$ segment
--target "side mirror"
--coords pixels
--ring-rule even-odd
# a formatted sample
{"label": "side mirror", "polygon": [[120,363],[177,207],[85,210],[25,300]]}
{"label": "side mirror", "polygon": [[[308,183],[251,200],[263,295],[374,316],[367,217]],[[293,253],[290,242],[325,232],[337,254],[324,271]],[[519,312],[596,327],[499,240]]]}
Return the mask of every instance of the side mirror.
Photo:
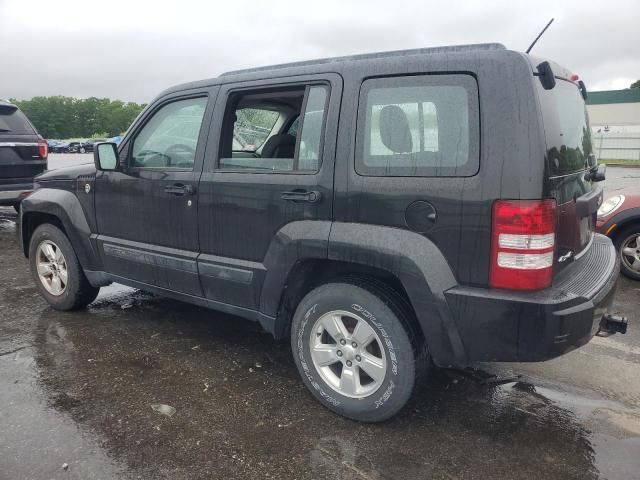
{"label": "side mirror", "polygon": [[597,182],[604,181],[606,177],[606,164],[599,164],[590,168],[588,172],[585,175],[585,180],[590,181]]}
{"label": "side mirror", "polygon": [[94,144],[94,163],[97,170],[102,171],[112,171],[118,169],[118,155],[117,146],[115,143],[107,142],[102,142]]}
{"label": "side mirror", "polygon": [[592,175],[592,177],[593,181],[597,182],[604,181],[606,177],[606,164],[599,164],[596,170]]}

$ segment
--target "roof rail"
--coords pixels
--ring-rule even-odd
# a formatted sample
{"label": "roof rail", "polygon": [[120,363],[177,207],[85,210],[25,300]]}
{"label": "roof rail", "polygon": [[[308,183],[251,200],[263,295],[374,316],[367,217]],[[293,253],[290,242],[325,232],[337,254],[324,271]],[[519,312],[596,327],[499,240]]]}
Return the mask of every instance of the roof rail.
{"label": "roof rail", "polygon": [[503,44],[497,43],[485,43],[481,44],[471,44],[447,46],[413,49],[389,51],[328,58],[294,62],[280,64],[228,71],[220,74],[220,77],[232,75],[296,67],[305,66],[326,64],[336,62],[340,62],[384,58],[394,56],[429,54],[450,53],[495,50],[505,50],[506,48]]}

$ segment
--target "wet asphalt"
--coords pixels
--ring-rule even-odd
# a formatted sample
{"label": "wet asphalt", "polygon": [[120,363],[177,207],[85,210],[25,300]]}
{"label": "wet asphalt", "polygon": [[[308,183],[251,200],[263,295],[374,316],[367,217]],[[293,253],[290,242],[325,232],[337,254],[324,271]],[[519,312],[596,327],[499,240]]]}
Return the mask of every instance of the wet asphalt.
{"label": "wet asphalt", "polygon": [[[614,309],[630,318],[629,334],[595,339],[588,345],[553,361],[536,364],[482,364],[466,370],[432,370],[407,408],[389,422],[377,425],[359,424],[337,416],[320,406],[300,382],[287,342],[277,342],[251,322],[116,285],[103,289],[97,301],[84,311],[72,313],[54,311],[39,297],[15,237],[16,216],[12,209],[0,209],[0,479],[82,479],[141,478],[166,479],[232,478],[341,479],[584,478],[640,479],[640,283],[621,278]],[[609,169],[608,188],[615,189],[640,177],[639,170]],[[170,405],[176,410],[171,417],[151,408],[155,405]]]}

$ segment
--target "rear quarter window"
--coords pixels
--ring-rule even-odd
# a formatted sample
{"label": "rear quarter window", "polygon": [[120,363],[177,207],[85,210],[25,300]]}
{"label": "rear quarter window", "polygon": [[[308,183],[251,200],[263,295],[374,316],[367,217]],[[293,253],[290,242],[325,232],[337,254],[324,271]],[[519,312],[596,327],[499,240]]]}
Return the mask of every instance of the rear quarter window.
{"label": "rear quarter window", "polygon": [[356,148],[356,170],[360,175],[381,176],[472,176],[477,172],[479,164],[479,115],[477,85],[475,79],[470,75],[459,74],[443,75],[441,74],[367,79],[363,82],[359,99]]}
{"label": "rear quarter window", "polygon": [[35,132],[27,118],[20,110],[13,108],[0,107],[0,135],[5,134],[21,135],[26,134],[34,134]]}

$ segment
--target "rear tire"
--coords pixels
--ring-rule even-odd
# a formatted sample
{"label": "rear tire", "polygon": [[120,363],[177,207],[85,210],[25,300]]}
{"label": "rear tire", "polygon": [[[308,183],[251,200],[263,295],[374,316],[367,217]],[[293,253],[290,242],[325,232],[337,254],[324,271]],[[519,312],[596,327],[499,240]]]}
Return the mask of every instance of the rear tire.
{"label": "rear tire", "polygon": [[294,359],[304,383],[319,402],[332,411],[351,419],[366,422],[381,422],[393,416],[403,408],[412,394],[419,366],[417,361],[421,348],[410,319],[410,313],[405,310],[397,295],[370,282],[349,279],[345,282],[325,284],[309,292],[299,304],[292,321],[291,342]]}
{"label": "rear tire", "polygon": [[614,244],[620,256],[621,272],[626,276],[635,280],[640,280],[640,224],[635,223],[624,228],[616,235]]}
{"label": "rear tire", "polygon": [[43,224],[36,228],[31,238],[29,252],[29,259],[32,275],[40,293],[53,309],[65,311],[81,309],[94,301],[98,294],[100,289],[92,286],[86,278],[71,244],[66,236],[59,228],[50,224]]}

